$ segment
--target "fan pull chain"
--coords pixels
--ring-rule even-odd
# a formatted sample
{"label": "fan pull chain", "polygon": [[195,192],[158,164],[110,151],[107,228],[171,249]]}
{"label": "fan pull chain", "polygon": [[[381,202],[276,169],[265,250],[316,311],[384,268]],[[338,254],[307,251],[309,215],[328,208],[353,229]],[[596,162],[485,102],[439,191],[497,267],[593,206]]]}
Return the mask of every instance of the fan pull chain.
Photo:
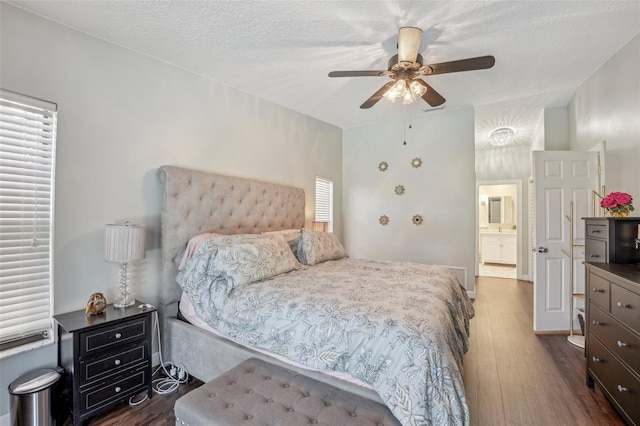
{"label": "fan pull chain", "polygon": [[407,146],[406,137],[406,121],[403,121],[403,140],[404,138],[403,145]]}

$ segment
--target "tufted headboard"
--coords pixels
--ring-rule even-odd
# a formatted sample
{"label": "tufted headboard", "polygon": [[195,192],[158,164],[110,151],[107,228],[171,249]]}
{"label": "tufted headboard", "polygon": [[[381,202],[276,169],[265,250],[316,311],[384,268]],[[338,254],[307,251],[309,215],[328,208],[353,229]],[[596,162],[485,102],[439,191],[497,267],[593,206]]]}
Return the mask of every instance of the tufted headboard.
{"label": "tufted headboard", "polygon": [[222,234],[256,233],[286,229],[303,228],[305,221],[305,195],[303,189],[276,184],[192,170],[171,166],[163,166],[158,169],[159,177],[163,185],[161,220],[161,270],[159,300],[165,306],[179,301],[182,292],[175,280],[178,271],[174,260],[184,249],[189,239],[198,234],[206,232],[216,232]]}

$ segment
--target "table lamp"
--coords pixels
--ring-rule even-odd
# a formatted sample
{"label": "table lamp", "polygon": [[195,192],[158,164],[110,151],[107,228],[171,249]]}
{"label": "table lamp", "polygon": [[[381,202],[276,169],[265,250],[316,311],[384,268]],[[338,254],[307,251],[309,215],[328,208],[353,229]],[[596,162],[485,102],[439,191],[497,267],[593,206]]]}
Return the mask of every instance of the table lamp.
{"label": "table lamp", "polygon": [[114,307],[122,308],[133,305],[135,301],[130,291],[130,284],[128,268],[128,263],[143,260],[145,256],[146,227],[142,225],[133,225],[127,222],[123,225],[107,224],[105,231],[105,242],[104,249],[106,262],[120,262],[120,294],[118,300],[114,303]]}

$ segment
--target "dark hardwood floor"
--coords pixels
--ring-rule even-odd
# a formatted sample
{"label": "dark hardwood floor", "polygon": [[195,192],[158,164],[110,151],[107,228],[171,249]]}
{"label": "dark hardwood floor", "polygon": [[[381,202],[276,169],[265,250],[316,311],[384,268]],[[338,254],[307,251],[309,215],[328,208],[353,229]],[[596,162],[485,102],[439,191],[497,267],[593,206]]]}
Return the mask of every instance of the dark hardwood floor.
{"label": "dark hardwood floor", "polygon": [[471,322],[471,334],[470,351],[464,356],[465,384],[471,416],[471,424],[480,426],[489,425],[621,425],[625,424],[599,390],[592,391],[586,387],[585,368],[586,363],[583,350],[568,343],[565,335],[535,335],[532,330],[533,306],[533,283],[499,278],[479,277],[477,281],[475,308],[477,314]]}
{"label": "dark hardwood floor", "polygon": [[[583,426],[620,425],[624,423],[599,390],[589,390],[585,383],[585,361],[583,350],[570,345],[564,335],[535,335],[532,330],[533,283],[508,279],[480,277],[477,282],[477,298],[474,303],[476,315],[471,322],[471,336],[470,351],[464,356],[466,390],[471,416],[471,424],[475,426],[500,425]],[[124,404],[107,414],[90,420],[89,425],[113,426],[156,425],[174,425],[173,404],[180,396],[201,385],[201,381],[195,380],[169,395],[158,395],[134,408]]]}

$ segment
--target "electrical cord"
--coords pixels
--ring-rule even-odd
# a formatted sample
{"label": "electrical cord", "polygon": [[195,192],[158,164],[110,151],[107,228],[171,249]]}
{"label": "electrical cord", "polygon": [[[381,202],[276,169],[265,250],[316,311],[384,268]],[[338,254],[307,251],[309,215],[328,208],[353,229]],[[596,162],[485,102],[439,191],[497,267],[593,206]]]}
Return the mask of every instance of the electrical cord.
{"label": "electrical cord", "polygon": [[[181,384],[188,383],[190,377],[186,368],[182,365],[176,365],[170,361],[164,362],[162,356],[162,349],[159,325],[158,315],[157,310],[154,314],[155,323],[154,327],[157,333],[158,344],[159,352],[160,364],[153,372],[152,377],[156,375],[162,369],[165,375],[166,376],[152,380],[152,391],[158,394],[163,395],[176,391]],[[133,400],[134,397],[129,398],[129,406],[135,406],[140,404],[148,399],[148,395],[145,394],[144,398],[138,401]]]}

